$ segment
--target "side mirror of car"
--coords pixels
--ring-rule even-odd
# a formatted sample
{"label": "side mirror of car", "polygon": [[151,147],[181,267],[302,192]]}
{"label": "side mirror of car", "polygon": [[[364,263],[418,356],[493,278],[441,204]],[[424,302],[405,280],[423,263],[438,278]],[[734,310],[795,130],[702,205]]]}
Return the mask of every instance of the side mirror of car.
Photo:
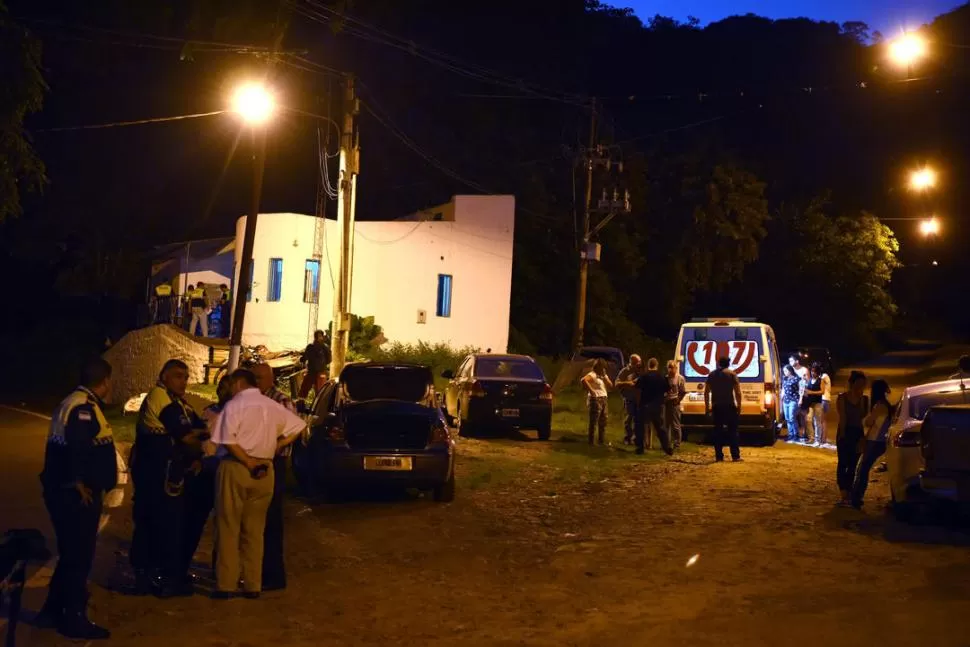
{"label": "side mirror of car", "polygon": [[330,412],[325,416],[324,421],[328,427],[336,425],[338,421],[338,415],[334,412]]}
{"label": "side mirror of car", "polygon": [[441,373],[441,377],[449,380],[454,379],[455,375],[453,371],[450,369],[446,369]]}

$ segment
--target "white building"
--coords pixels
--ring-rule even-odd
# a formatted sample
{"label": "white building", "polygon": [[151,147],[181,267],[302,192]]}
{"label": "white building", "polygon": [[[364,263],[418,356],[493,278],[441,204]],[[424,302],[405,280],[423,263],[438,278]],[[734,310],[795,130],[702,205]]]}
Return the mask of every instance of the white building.
{"label": "white building", "polygon": [[[350,311],[359,317],[373,316],[389,341],[407,343],[444,343],[456,348],[469,346],[500,352],[507,351],[514,230],[514,196],[455,196],[450,203],[393,221],[357,221],[354,245]],[[326,329],[333,318],[333,292],[338,274],[340,233],[337,222],[288,212],[259,215],[253,257],[252,293],[247,307],[242,340],[245,345],[263,344],[273,350],[304,347],[316,329]],[[237,220],[234,271],[238,274],[246,217]],[[232,290],[241,299],[245,290]]]}

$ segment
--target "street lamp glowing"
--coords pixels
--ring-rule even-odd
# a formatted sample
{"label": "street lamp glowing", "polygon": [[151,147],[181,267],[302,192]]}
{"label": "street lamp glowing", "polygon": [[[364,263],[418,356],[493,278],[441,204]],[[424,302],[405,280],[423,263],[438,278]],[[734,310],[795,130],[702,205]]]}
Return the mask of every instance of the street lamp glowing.
{"label": "street lamp glowing", "polygon": [[932,169],[924,166],[924,168],[912,171],[910,175],[910,189],[917,191],[925,191],[936,186],[937,180],[937,173]]}
{"label": "street lamp glowing", "polygon": [[239,87],[235,92],[232,98],[232,109],[239,114],[244,121],[251,125],[260,125],[268,121],[274,115],[276,108],[275,98],[267,88],[257,83],[249,83]]}
{"label": "street lamp glowing", "polygon": [[940,230],[940,223],[935,217],[924,220],[920,222],[920,233],[925,237],[931,237],[939,234]]}
{"label": "street lamp glowing", "polygon": [[921,35],[909,33],[911,34],[905,34],[891,42],[889,46],[889,55],[892,61],[902,67],[907,67],[912,65],[917,61],[925,57],[928,49],[926,40]]}

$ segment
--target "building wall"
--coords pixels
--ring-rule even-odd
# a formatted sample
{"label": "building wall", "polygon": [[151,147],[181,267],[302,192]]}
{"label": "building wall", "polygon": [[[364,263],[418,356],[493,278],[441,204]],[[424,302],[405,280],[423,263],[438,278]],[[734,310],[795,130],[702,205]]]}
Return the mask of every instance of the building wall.
{"label": "building wall", "polygon": [[[446,343],[454,347],[471,346],[503,353],[507,350],[514,229],[514,196],[456,196],[451,203],[455,221],[370,221],[357,223],[353,264],[351,312],[361,316],[374,316],[389,341]],[[303,301],[305,261],[312,258],[315,218],[297,214],[260,214],[254,251],[253,297],[248,305],[243,335],[245,344],[264,344],[273,350],[303,347],[315,328],[326,328],[332,319],[333,283],[337,278],[339,261],[339,232],[336,221],[326,221],[324,253],[321,260],[318,322],[309,322],[311,306]],[[438,274],[452,275],[451,317],[436,317]],[[280,302],[267,302],[270,258],[283,258],[283,277]],[[236,266],[241,253],[245,216],[237,221]],[[424,312],[424,323],[419,323],[419,310]]]}

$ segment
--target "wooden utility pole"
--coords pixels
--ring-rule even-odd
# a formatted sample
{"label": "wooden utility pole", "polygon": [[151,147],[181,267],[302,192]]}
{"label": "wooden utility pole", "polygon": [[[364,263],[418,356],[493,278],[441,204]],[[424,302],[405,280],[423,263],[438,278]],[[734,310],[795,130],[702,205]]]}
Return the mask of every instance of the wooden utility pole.
{"label": "wooden utility pole", "polygon": [[348,76],[345,81],[345,100],[343,124],[341,135],[337,219],[341,234],[339,277],[334,297],[333,341],[332,352],[331,375],[337,378],[345,364],[349,345],[350,323],[350,302],[356,190],[356,177],[359,171],[359,150],[355,129],[355,122],[359,109],[359,102],[356,97],[353,77]]}
{"label": "wooden utility pole", "polygon": [[579,251],[579,272],[577,286],[576,309],[576,318],[571,349],[576,352],[583,344],[586,313],[588,267],[587,250],[590,239],[593,168],[594,163],[592,155],[596,140],[596,127],[597,113],[596,98],[591,100],[591,118],[589,136],[589,146],[582,159],[586,172],[585,201],[583,221],[582,238]]}

